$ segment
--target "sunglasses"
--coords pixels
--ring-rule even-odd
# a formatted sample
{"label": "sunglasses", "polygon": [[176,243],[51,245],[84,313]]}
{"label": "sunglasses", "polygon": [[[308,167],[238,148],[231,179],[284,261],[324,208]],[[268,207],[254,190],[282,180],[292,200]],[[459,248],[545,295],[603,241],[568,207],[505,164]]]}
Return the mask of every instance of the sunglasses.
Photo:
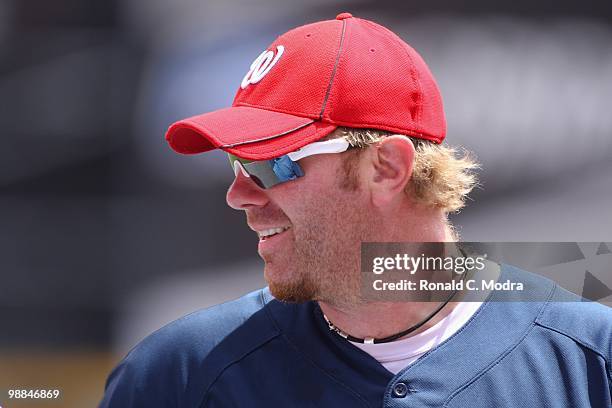
{"label": "sunglasses", "polygon": [[303,147],[296,151],[269,160],[257,161],[251,161],[240,158],[232,154],[228,154],[230,163],[236,176],[240,170],[245,177],[250,177],[261,189],[266,189],[285,182],[304,176],[304,171],[297,162],[301,159],[311,156],[321,154],[340,153],[349,149],[350,145],[344,138],[320,142],[315,142]]}

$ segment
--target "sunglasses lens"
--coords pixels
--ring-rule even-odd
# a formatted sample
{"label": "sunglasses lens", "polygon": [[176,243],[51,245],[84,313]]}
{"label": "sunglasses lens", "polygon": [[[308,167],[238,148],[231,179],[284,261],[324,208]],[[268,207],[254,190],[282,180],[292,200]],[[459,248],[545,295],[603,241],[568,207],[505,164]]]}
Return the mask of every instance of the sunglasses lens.
{"label": "sunglasses lens", "polygon": [[256,176],[251,174],[250,177],[253,182],[258,186],[263,189],[269,188]]}
{"label": "sunglasses lens", "polygon": [[287,155],[285,155],[271,160],[272,164],[272,169],[278,179],[282,182],[292,180],[298,177],[302,177],[304,175],[303,171],[297,162],[292,161]]}
{"label": "sunglasses lens", "polygon": [[236,171],[239,165],[259,187],[266,189],[287,181],[293,180],[304,175],[304,173],[298,163],[294,162],[286,155],[274,159],[262,161],[252,161],[244,160],[230,154],[229,159],[232,166]]}

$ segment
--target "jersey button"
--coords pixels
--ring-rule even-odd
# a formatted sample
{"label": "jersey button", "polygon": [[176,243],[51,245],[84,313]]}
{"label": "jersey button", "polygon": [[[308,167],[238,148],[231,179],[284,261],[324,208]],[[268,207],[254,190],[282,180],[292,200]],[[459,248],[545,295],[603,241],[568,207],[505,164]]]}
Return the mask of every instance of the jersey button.
{"label": "jersey button", "polygon": [[408,391],[408,388],[406,384],[402,382],[397,382],[393,387],[393,396],[397,398],[403,398],[407,395]]}

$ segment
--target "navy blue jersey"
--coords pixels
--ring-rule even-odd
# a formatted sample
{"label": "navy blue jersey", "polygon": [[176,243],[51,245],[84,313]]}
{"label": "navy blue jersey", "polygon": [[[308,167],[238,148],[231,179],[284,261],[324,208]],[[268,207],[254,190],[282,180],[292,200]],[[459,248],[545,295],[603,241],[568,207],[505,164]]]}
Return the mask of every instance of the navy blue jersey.
{"label": "navy blue jersey", "polygon": [[495,291],[463,328],[394,376],[372,357],[329,330],[316,303],[289,304],[276,301],[265,288],[239,299],[188,315],[153,333],[132,350],[109,376],[101,407],[405,407],[610,407],[612,388],[612,309],[597,303],[583,302],[551,281],[504,265],[499,279],[527,282],[522,295],[527,299],[546,299],[545,301],[499,302],[501,293]]}

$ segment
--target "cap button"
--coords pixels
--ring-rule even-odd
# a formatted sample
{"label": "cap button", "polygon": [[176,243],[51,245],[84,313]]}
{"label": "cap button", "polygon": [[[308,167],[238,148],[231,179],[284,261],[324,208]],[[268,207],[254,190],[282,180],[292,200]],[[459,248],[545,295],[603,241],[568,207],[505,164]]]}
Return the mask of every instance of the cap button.
{"label": "cap button", "polygon": [[353,16],[351,13],[345,12],[343,13],[341,13],[336,16],[336,20],[342,20],[350,18],[354,17]]}

